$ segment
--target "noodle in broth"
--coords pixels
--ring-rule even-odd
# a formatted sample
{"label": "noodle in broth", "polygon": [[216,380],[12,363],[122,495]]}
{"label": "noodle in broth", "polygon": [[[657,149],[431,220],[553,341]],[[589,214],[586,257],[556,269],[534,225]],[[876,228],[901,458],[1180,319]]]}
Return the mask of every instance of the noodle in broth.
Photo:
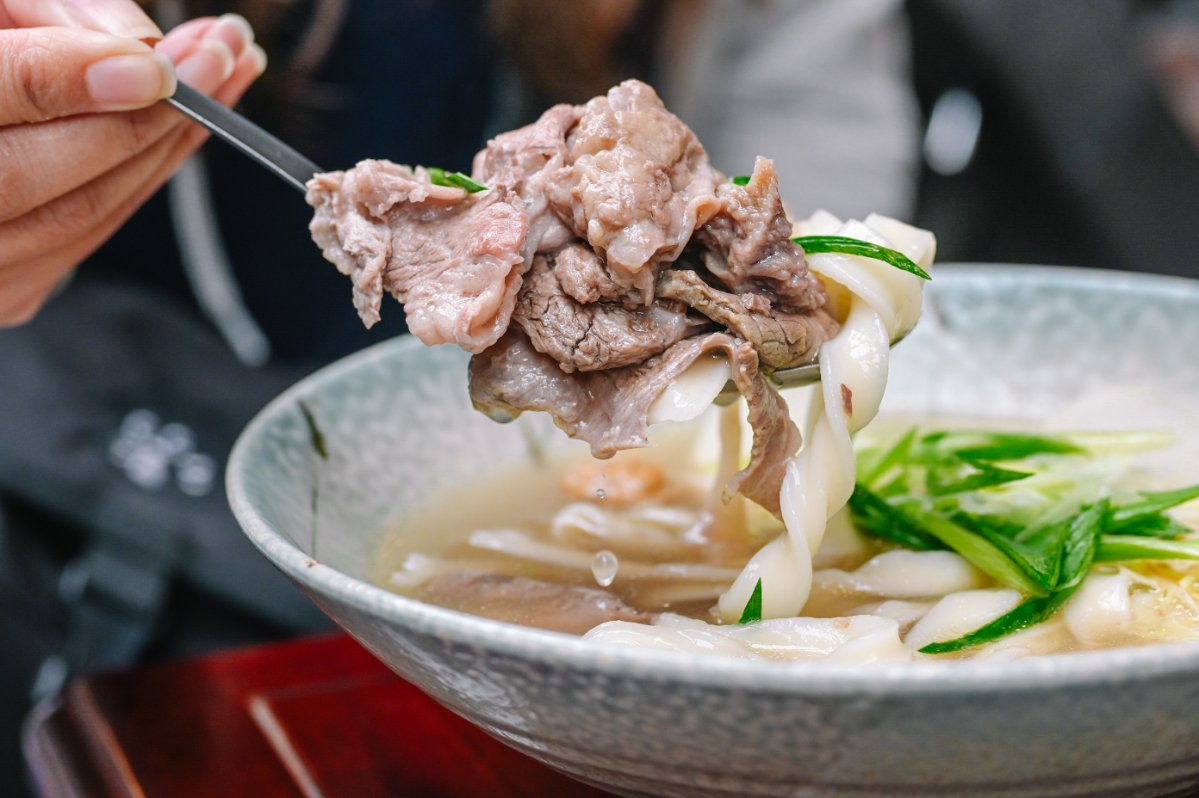
{"label": "noodle in broth", "polygon": [[[904,336],[920,316],[921,280],[870,258],[813,252],[808,265],[824,282],[841,329],[820,351],[821,383],[787,395],[805,442],[788,464],[780,495],[781,521],[739,495],[722,495],[731,475],[742,465],[742,422],[735,409],[707,410],[729,375],[722,358],[705,358],[675,382],[651,409],[651,421],[690,422],[656,427],[656,448],[621,453],[608,462],[564,455],[548,462],[519,464],[470,488],[471,502],[438,496],[391,536],[380,559],[379,582],[396,591],[461,611],[578,634],[595,642],[785,660],[818,658],[845,661],[907,660],[930,656],[919,649],[970,634],[1017,612],[1027,596],[952,550],[908,550],[857,532],[845,507],[856,487],[855,434],[874,419],[883,396],[891,343]],[[1080,586],[1062,594],[1065,606],[1038,622],[941,657],[1013,657],[1199,637],[1199,565],[1184,559],[1095,563]],[[845,223],[824,212],[796,226],[797,235],[842,235],[897,249],[928,270],[936,247],[931,234],[881,216]],[[702,415],[721,443],[697,454],[693,429]],[[1145,488],[1144,469],[1120,473],[1130,488]],[[1199,520],[1186,514],[1191,503],[1174,514],[1194,534]],[[739,623],[753,605],[760,614],[756,623]]]}

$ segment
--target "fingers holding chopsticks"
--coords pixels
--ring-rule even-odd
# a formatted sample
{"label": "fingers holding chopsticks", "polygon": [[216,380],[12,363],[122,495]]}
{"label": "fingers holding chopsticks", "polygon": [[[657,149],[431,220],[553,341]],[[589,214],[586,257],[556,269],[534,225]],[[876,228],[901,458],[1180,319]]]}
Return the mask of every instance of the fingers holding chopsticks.
{"label": "fingers holding chopsticks", "polygon": [[[177,78],[227,104],[235,103],[265,67],[265,57],[246,21],[234,16],[196,20],[178,27],[153,48],[143,42],[81,27],[80,19],[94,24],[101,12],[129,5],[125,0],[0,0],[0,26],[30,22],[53,22],[63,27],[30,29],[0,29],[0,143],[0,277],[0,324],[26,320],[65,273],[102,244],[205,138],[204,131],[158,101],[172,92]],[[139,12],[115,16],[109,24],[131,34],[156,32],[138,19]]]}

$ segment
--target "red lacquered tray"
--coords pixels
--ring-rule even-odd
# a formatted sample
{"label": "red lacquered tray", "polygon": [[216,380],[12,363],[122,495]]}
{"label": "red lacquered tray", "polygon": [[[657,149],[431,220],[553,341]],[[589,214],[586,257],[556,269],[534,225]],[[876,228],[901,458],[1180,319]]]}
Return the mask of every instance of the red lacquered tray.
{"label": "red lacquered tray", "polygon": [[25,731],[26,756],[43,796],[114,798],[208,798],[339,797],[367,798],[601,796],[608,794],[582,785],[510,749],[447,710],[391,672],[348,637],[337,635],[238,650],[191,660],[93,676],[73,682],[58,701],[38,708]]}

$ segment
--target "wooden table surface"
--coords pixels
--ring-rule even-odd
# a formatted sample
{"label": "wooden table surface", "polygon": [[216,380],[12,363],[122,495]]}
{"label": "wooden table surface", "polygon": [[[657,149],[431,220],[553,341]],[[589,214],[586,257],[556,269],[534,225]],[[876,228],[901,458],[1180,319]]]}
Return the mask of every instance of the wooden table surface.
{"label": "wooden table surface", "polygon": [[74,681],[59,700],[39,707],[25,730],[25,754],[43,796],[58,798],[199,798],[294,798],[374,798],[483,796],[510,797],[564,796],[597,797],[607,794],[576,782],[504,746],[398,678],[347,636],[334,635],[232,651],[207,657],[94,676]]}

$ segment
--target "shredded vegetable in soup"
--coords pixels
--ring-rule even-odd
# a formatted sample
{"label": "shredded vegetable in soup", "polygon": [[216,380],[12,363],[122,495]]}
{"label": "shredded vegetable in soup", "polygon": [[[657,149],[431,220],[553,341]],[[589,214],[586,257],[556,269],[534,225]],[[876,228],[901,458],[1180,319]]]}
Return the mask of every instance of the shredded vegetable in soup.
{"label": "shredded vegetable in soup", "polygon": [[[314,240],[353,284],[353,303],[367,326],[378,320],[385,293],[402,302],[410,330],[427,344],[454,343],[471,353],[468,390],[477,409],[502,422],[531,411],[548,413],[565,433],[586,443],[593,457],[524,467],[471,487],[468,498],[440,497],[393,538],[380,580],[398,590],[455,609],[585,636],[596,642],[783,658],[881,659],[1052,650],[1139,641],[1166,627],[1191,630],[1193,527],[1183,510],[1199,493],[1191,488],[1140,489],[1124,480],[1119,464],[1154,439],[914,427],[855,446],[855,437],[877,414],[886,384],[891,345],[915,326],[937,246],[931,233],[879,215],[846,222],[822,211],[794,223],[784,207],[772,161],[759,157],[749,175],[729,177],[715,168],[695,136],[645,84],[631,80],[582,105],[556,105],[530,126],[495,137],[475,158],[471,175],[373,160],[311,180]],[[718,414],[719,455],[699,455],[684,443],[645,448],[677,425],[705,423]],[[783,395],[771,375],[807,363],[819,367],[819,385]],[[738,409],[709,410],[729,383],[743,398],[746,441]]]}

